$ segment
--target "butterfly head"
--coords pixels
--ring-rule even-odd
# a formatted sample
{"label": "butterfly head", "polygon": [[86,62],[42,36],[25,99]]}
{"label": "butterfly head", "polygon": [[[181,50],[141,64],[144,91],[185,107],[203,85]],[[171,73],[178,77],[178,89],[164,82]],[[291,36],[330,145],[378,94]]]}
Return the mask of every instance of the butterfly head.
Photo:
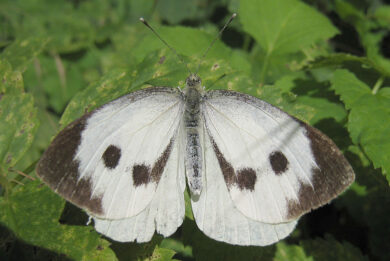
{"label": "butterfly head", "polygon": [[201,89],[201,79],[197,74],[191,73],[186,79],[186,83],[187,87],[199,89]]}

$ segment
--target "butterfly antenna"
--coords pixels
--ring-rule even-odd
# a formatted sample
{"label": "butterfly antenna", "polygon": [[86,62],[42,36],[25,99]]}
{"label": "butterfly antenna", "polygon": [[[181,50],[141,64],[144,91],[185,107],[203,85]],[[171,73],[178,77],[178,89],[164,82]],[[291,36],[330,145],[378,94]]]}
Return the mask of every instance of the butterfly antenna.
{"label": "butterfly antenna", "polygon": [[[236,13],[233,13],[229,20],[228,20],[222,28],[217,35],[210,44],[202,56],[200,60],[201,61],[203,60],[208,53],[211,48],[222,33],[226,28],[232,21],[237,15]],[[200,61],[197,67],[196,73],[197,75],[200,66]]]}
{"label": "butterfly antenna", "polygon": [[143,17],[140,17],[139,20],[146,26],[162,41],[176,56],[186,67],[186,68],[190,74],[192,73],[189,68],[187,64],[183,59],[177,52],[174,48],[169,45],[159,34],[155,31]]}

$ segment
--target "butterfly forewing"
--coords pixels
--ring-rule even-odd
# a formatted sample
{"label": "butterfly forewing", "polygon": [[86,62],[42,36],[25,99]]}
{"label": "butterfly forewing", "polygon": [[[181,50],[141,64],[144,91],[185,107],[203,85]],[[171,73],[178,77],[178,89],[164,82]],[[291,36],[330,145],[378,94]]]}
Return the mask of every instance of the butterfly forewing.
{"label": "butterfly forewing", "polygon": [[167,88],[147,88],[127,95],[107,104],[75,121],[59,133],[41,159],[37,168],[37,173],[49,186],[66,199],[84,209],[95,217],[111,219],[127,218],[135,216],[145,209],[153,199],[159,182],[173,150],[179,129],[183,111],[183,100],[181,94],[177,89]]}
{"label": "butterfly forewing", "polygon": [[248,95],[229,91],[212,91],[207,94],[202,107],[202,111],[210,141],[225,182],[235,206],[243,215],[257,221],[274,224],[292,221],[310,210],[328,202],[350,185],[354,179],[353,170],[336,146],[329,138],[315,129],[290,116],[272,105]]}

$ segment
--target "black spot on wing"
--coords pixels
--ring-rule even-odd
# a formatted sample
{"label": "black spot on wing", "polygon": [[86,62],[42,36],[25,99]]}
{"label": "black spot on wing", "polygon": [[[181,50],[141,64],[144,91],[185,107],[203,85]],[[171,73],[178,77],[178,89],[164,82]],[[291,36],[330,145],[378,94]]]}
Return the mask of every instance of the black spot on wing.
{"label": "black spot on wing", "polygon": [[254,170],[250,168],[245,168],[237,171],[237,184],[240,189],[241,190],[246,189],[252,191],[253,191],[255,186],[257,177],[256,174],[255,170]]}
{"label": "black spot on wing", "polygon": [[332,140],[318,130],[304,123],[300,124],[306,129],[306,135],[310,141],[311,145],[311,149],[316,163],[318,167],[313,167],[311,171],[312,175],[311,185],[301,183],[300,189],[298,195],[299,202],[291,200],[288,205],[288,219],[295,219],[304,213],[327,203],[346,189],[354,180],[354,173],[352,168],[341,152],[337,147]]}
{"label": "black spot on wing", "polygon": [[149,183],[150,179],[150,167],[144,164],[138,164],[133,166],[132,174],[133,178],[133,182],[136,187],[145,184],[145,185]]}
{"label": "black spot on wing", "polygon": [[236,174],[235,171],[231,164],[227,161],[219,149],[217,145],[213,139],[211,139],[212,145],[217,158],[226,184],[229,189],[232,185],[237,185],[240,190],[244,190],[244,189],[248,190],[253,191],[256,183],[257,178],[256,171],[251,168],[247,168],[239,169]]}
{"label": "black spot on wing", "polygon": [[151,177],[152,181],[158,183],[160,179],[163,172],[172,150],[172,146],[174,141],[174,139],[173,137],[170,141],[170,142],[167,147],[158,159],[154,165],[151,172]]}
{"label": "black spot on wing", "polygon": [[101,215],[103,214],[101,197],[92,196],[92,182],[90,178],[85,178],[79,179],[79,161],[74,159],[78,147],[79,147],[81,140],[81,134],[85,128],[86,122],[91,114],[86,114],[63,129],[55,138],[42,156],[37,166],[36,172],[41,179],[52,189],[69,201],[93,214]]}
{"label": "black spot on wing", "polygon": [[136,187],[140,186],[141,185],[145,185],[152,181],[153,182],[158,183],[160,180],[165,167],[170,155],[172,149],[173,141],[174,143],[174,138],[172,138],[170,142],[164,151],[160,156],[158,159],[154,164],[152,169],[148,166],[144,164],[137,164],[133,166],[132,174],[133,176],[133,182]]}
{"label": "black spot on wing", "polygon": [[275,174],[278,175],[282,174],[287,171],[288,167],[288,161],[284,154],[280,151],[273,151],[269,156],[269,160],[272,168]]}
{"label": "black spot on wing", "polygon": [[106,167],[110,169],[114,169],[118,164],[121,157],[121,149],[117,147],[114,145],[109,145],[103,154],[102,157],[104,163]]}
{"label": "black spot on wing", "polygon": [[210,137],[213,148],[217,158],[226,184],[227,184],[228,188],[232,186],[232,185],[236,183],[236,177],[234,169],[230,163],[225,159],[223,155],[220,151],[217,145],[214,140]]}

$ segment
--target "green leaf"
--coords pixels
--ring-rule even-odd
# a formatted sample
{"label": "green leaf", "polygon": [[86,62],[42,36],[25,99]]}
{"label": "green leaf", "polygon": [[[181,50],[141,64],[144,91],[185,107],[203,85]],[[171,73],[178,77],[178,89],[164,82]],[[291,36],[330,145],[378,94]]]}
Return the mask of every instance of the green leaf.
{"label": "green leaf", "polygon": [[350,110],[348,122],[348,128],[353,142],[362,146],[364,151],[373,163],[376,168],[381,168],[390,184],[390,134],[390,99],[386,96],[382,96],[380,92],[374,94],[368,86],[357,78],[354,74],[346,70],[337,70],[334,74],[332,81],[332,87],[345,104],[346,108]]}
{"label": "green leaf", "polygon": [[171,249],[175,251],[183,256],[188,257],[193,257],[192,252],[192,247],[190,246],[185,246],[181,241],[171,238],[164,238],[160,245],[161,247]]}
{"label": "green leaf", "polygon": [[225,89],[232,90],[248,94],[263,100],[275,106],[276,106],[294,116],[305,121],[310,121],[314,116],[314,112],[313,108],[301,103],[295,102],[297,101],[296,97],[293,93],[284,91],[283,89],[278,86],[272,85],[267,85],[263,86],[259,84],[255,85],[250,77],[248,77],[245,73],[238,71],[226,71],[230,73],[228,73],[220,80],[213,84],[210,89]]}
{"label": "green leaf", "polygon": [[54,193],[46,186],[42,186],[39,181],[34,181],[26,184],[15,189],[6,197],[0,197],[0,207],[2,210],[0,213],[0,222],[13,231],[17,237],[30,244],[46,248],[50,250],[65,254],[66,256],[75,260],[116,260],[115,255],[109,247],[109,243],[101,238],[91,227],[83,226],[75,226],[61,225],[58,221],[64,205],[64,200]]}
{"label": "green leaf", "polygon": [[306,69],[313,69],[327,67],[332,67],[342,65],[344,65],[349,62],[355,62],[359,63],[361,67],[363,67],[367,69],[372,68],[382,73],[387,73],[381,69],[383,68],[378,66],[375,62],[370,59],[366,57],[359,57],[354,55],[343,53],[336,53],[334,54],[330,54],[326,56],[322,56],[318,57],[307,66]]}
{"label": "green leaf", "polygon": [[288,75],[292,73],[292,65],[297,63],[306,58],[300,53],[289,54],[275,55],[269,55],[257,44],[252,51],[252,60],[254,60],[252,67],[252,76],[254,80],[259,82],[263,84],[269,84],[273,83],[280,78],[284,76]]}
{"label": "green leaf", "polygon": [[36,107],[35,109],[32,95],[23,92],[23,80],[18,72],[13,72],[8,64],[4,61],[0,63],[0,69],[3,77],[1,85],[0,96],[0,160],[1,172],[5,174],[8,169],[16,164],[27,150],[33,141],[38,125],[38,121],[36,117]]}
{"label": "green leaf", "polygon": [[[107,73],[98,81],[93,83],[74,97],[68,105],[61,119],[61,123],[67,123],[81,116],[86,112],[94,109],[106,103],[131,92],[149,86],[153,80],[159,78],[161,82],[167,83],[159,86],[169,86],[176,87],[178,82],[177,79],[180,79],[184,83],[186,72],[182,64],[178,63],[174,56],[167,56],[168,50],[164,48],[162,51],[152,53],[146,57],[144,61],[139,64],[136,68],[118,68]],[[172,80],[173,72],[180,73],[175,75]]]}
{"label": "green leaf", "polygon": [[[149,54],[143,61],[134,68],[118,68],[109,72],[98,81],[93,83],[87,88],[73,98],[66,109],[61,119],[61,123],[68,123],[76,118],[81,116],[87,110],[89,111],[117,98],[136,90],[147,87],[154,86],[165,86],[175,88],[179,86],[183,87],[185,84],[185,80],[188,75],[183,64],[178,62],[168,49],[163,50]],[[223,60],[210,59],[201,61],[199,74],[202,78],[203,84],[209,88],[220,78],[224,75],[233,71]],[[195,64],[199,60],[195,58],[190,58]],[[186,60],[190,59],[185,57]]]}
{"label": "green leaf", "polygon": [[296,52],[320,40],[325,40],[335,35],[338,31],[330,22],[327,18],[311,7],[299,1],[293,0],[276,0],[272,1],[252,0],[242,0],[240,3],[240,19],[246,31],[251,34],[266,52],[267,55],[276,54],[291,53]]}
{"label": "green leaf", "polygon": [[268,83],[280,76],[289,72],[289,68],[286,68],[286,64],[301,63],[301,60],[308,59],[302,55],[310,52],[308,48],[319,42],[323,41],[335,35],[338,31],[330,22],[328,19],[314,9],[300,1],[294,0],[279,0],[273,1],[251,0],[244,0],[240,2],[240,19],[243,25],[244,30],[255,38],[260,48],[254,48],[255,59],[258,61],[255,65],[253,75],[262,83]]}
{"label": "green leaf", "polygon": [[192,212],[191,199],[188,191],[186,190],[184,191],[185,207],[185,217],[190,219],[190,220],[194,221],[194,217]]}
{"label": "green leaf", "polygon": [[0,56],[0,59],[5,59],[9,61],[14,70],[23,72],[31,61],[39,54],[44,50],[44,48],[49,41],[49,39],[47,38],[29,37],[31,38],[26,38],[17,40],[7,47]]}
{"label": "green leaf", "polygon": [[172,260],[172,258],[175,254],[176,252],[173,250],[165,248],[163,248],[156,246],[151,257],[145,260],[162,260],[160,261]]}
{"label": "green leaf", "polygon": [[5,93],[10,94],[18,94],[23,91],[23,78],[21,72],[17,71],[13,71],[11,66],[9,62],[4,59],[0,59],[0,78],[1,76],[0,85],[0,95],[4,95]]}
{"label": "green leaf", "polygon": [[171,0],[167,0],[163,2],[159,1],[156,5],[156,8],[161,15],[161,18],[168,21],[170,23],[175,24],[180,22],[186,19],[189,20],[193,19],[199,16],[204,17],[208,10],[211,10],[208,8],[200,8],[201,3],[202,5],[202,0],[191,1]]}
{"label": "green leaf", "polygon": [[296,117],[304,121],[309,122],[311,121],[315,114],[315,110],[313,108],[302,103],[298,103],[297,100],[296,95],[290,92],[287,93],[282,90],[276,86],[266,85],[263,88],[259,89],[259,94],[261,98],[275,106],[283,110],[291,115]]}
{"label": "green leaf", "polygon": [[334,119],[338,122],[342,122],[347,117],[347,113],[343,107],[339,104],[334,103],[324,98],[317,98],[305,96],[304,96],[297,98],[297,102],[309,106],[315,110],[315,114],[314,116],[310,121],[311,124],[314,124],[318,122],[323,119],[329,118]]}
{"label": "green leaf", "polygon": [[36,117],[36,108],[34,108],[33,97],[30,95],[22,92],[19,96],[4,94],[0,101],[0,151],[1,163],[3,167],[15,165],[17,161],[21,158],[33,141],[36,130],[38,126],[38,121]]}
{"label": "green leaf", "polygon": [[390,6],[388,5],[383,5],[385,6],[380,6],[375,10],[375,14],[374,15],[376,19],[381,25],[381,26],[385,27],[389,25],[390,23]]}
{"label": "green leaf", "polygon": [[306,80],[303,74],[299,74],[295,75],[289,75],[282,78],[275,82],[275,86],[284,91],[292,92],[297,94],[296,103],[300,105],[304,105],[311,109],[311,114],[304,119],[312,124],[315,124],[322,120],[330,118],[334,119],[338,122],[341,122],[346,119],[347,114],[342,104],[334,102],[335,95],[330,91],[328,86],[325,86],[319,82]]}
{"label": "green leaf", "polygon": [[32,90],[34,85],[38,91],[43,91],[49,105],[55,112],[60,113],[63,111],[66,105],[72,97],[86,85],[82,75],[82,69],[79,62],[78,65],[61,58],[58,54],[54,53],[53,52],[51,56],[41,56],[34,61],[34,67],[29,68],[26,72],[26,82]]}
{"label": "green leaf", "polygon": [[[152,24],[155,29],[167,43],[173,47],[179,54],[190,57],[192,56],[196,56],[200,57],[206,50],[215,36],[209,34],[198,29],[180,26],[169,27],[165,26],[156,26]],[[138,40],[134,47],[130,46],[129,50],[138,61],[142,61],[147,54],[165,47],[163,43],[148,29],[144,27],[142,30],[142,28],[132,29],[140,32]],[[228,58],[232,51],[218,39],[207,55],[206,59],[213,58]],[[135,41],[132,39],[127,39],[132,35],[121,35],[117,37],[116,41],[120,41],[119,45],[121,46],[125,43]],[[198,64],[190,64],[190,66],[196,67]],[[168,55],[175,56],[172,52]]]}
{"label": "green leaf", "polygon": [[19,170],[26,174],[29,174],[34,171],[35,164],[37,163],[40,158],[42,153],[49,145],[52,138],[58,131],[59,127],[58,125],[59,117],[52,113],[48,111],[38,108],[37,112],[37,116],[39,123],[40,123],[33,141],[29,148],[23,156],[17,163],[13,168],[14,169]]}
{"label": "green leaf", "polygon": [[302,247],[297,245],[289,245],[283,242],[281,242],[277,244],[277,248],[274,259],[276,261],[314,261],[315,259],[311,256],[307,255]]}
{"label": "green leaf", "polygon": [[155,5],[156,4],[152,1],[146,1],[131,0],[127,1],[122,1],[126,4],[129,5],[129,9],[125,11],[130,13],[127,19],[131,21],[131,22],[135,22],[139,23],[139,18],[141,13],[143,17],[150,17],[153,13]]}

